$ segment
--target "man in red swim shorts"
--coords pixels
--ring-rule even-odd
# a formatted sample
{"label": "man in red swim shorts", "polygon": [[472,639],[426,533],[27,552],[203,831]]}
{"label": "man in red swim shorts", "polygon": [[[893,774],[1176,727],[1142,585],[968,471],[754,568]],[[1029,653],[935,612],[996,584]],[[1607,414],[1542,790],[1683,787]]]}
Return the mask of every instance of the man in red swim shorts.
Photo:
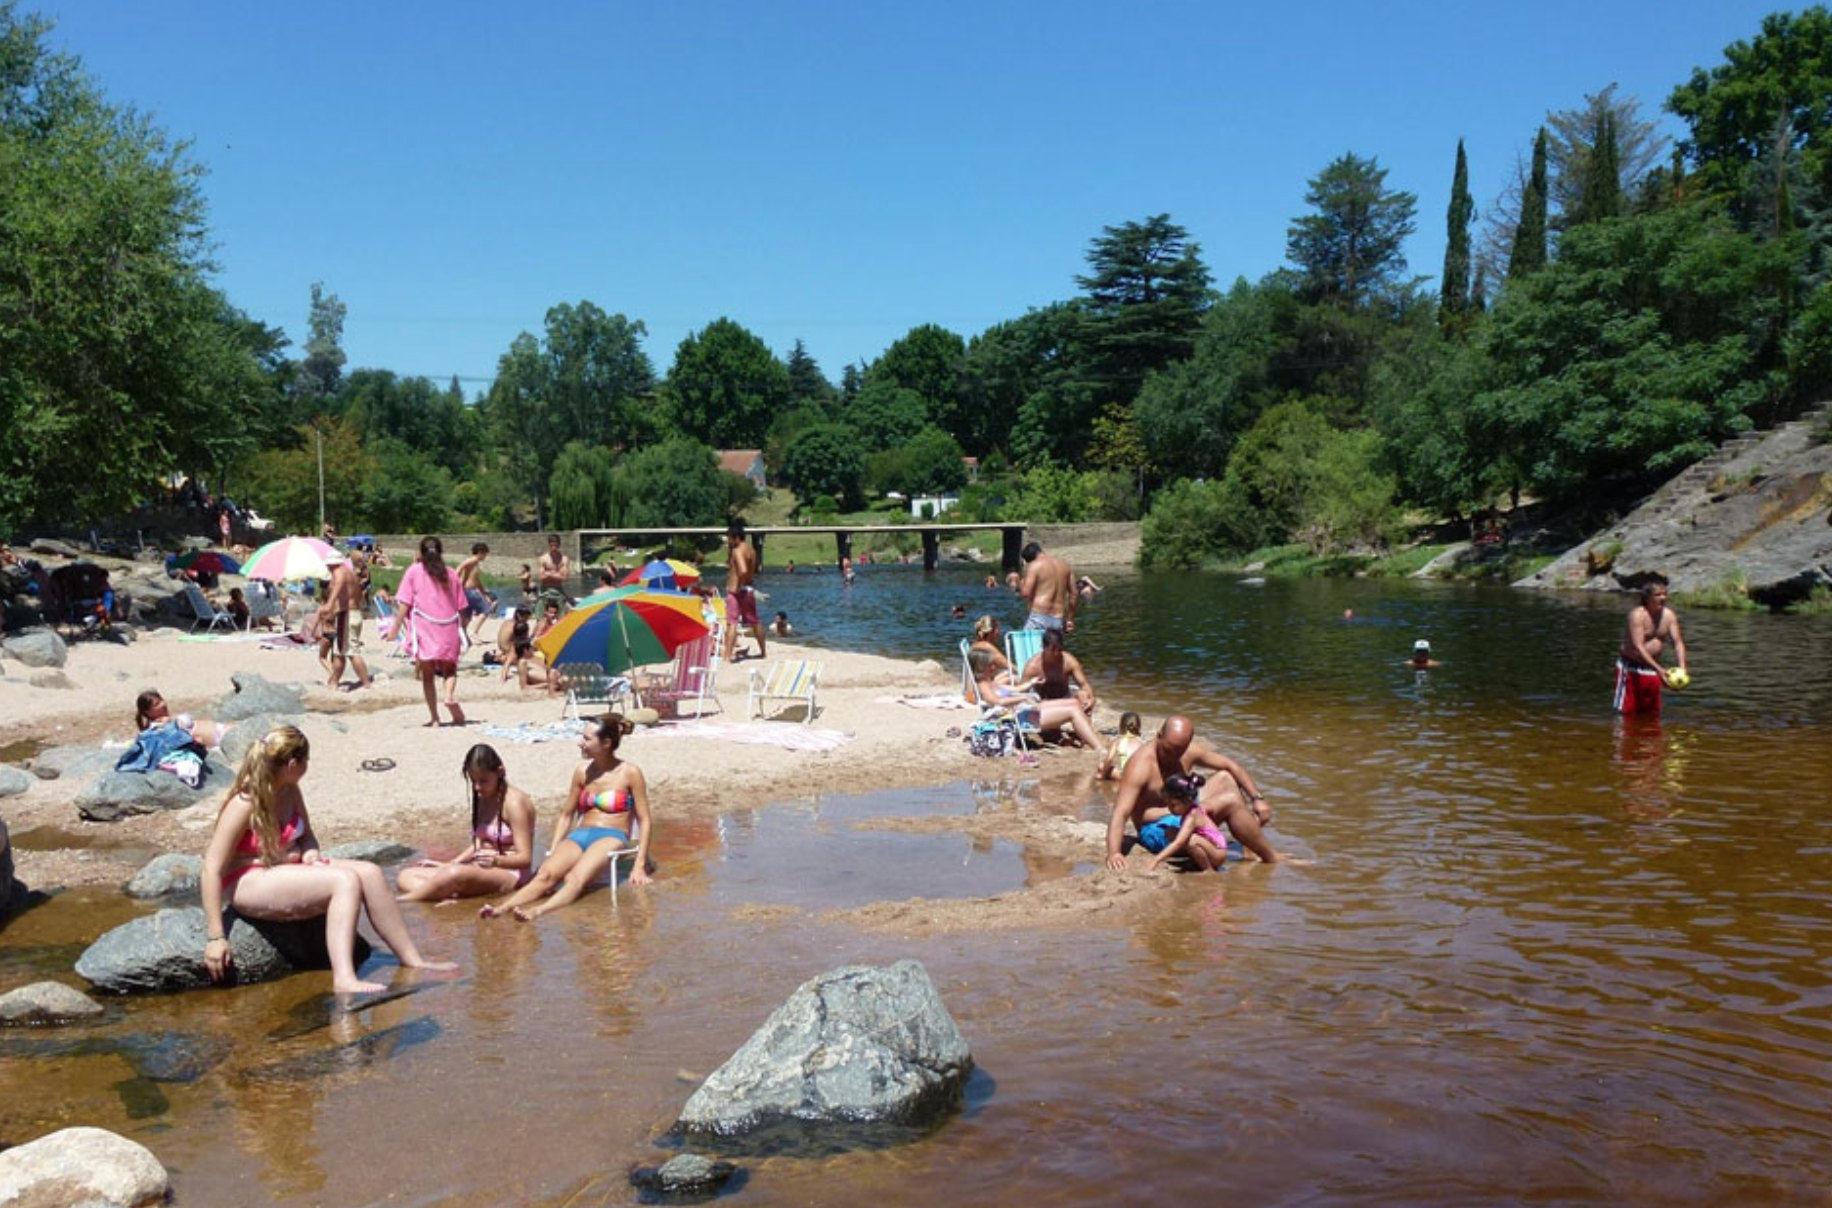
{"label": "man in red swim shorts", "polygon": [[727,663],[733,662],[739,627],[748,625],[758,644],[758,657],[765,657],[765,638],[758,611],[754,580],[758,564],[756,550],[747,539],[744,522],[736,518],[728,524],[727,536],[728,555],[727,570],[727,613],[723,657]]}
{"label": "man in red swim shorts", "polygon": [[1642,587],[1640,603],[1630,613],[1616,664],[1615,711],[1623,715],[1659,715],[1662,707],[1660,654],[1669,644],[1675,653],[1680,671],[1687,670],[1687,655],[1677,614],[1666,606],[1668,592],[1665,583],[1652,581]]}

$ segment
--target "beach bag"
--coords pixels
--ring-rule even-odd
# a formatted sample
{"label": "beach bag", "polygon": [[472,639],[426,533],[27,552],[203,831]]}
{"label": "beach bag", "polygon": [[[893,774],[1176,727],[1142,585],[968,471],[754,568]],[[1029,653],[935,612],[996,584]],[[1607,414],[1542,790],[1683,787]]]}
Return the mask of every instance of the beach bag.
{"label": "beach bag", "polygon": [[974,725],[968,735],[968,740],[972,754],[983,757],[998,757],[1017,753],[1020,749],[1018,730],[1015,722],[1007,717],[983,720]]}

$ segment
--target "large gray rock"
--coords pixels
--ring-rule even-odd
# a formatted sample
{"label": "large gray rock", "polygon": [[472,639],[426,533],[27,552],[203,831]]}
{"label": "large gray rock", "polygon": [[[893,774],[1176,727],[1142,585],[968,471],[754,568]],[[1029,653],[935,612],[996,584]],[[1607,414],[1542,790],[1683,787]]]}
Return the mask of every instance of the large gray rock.
{"label": "large gray rock", "polygon": [[112,771],[121,753],[93,747],[73,746],[60,746],[46,749],[32,760],[32,772],[41,779],[52,780],[65,776],[76,778],[99,775]]}
{"label": "large gray rock", "polygon": [[16,767],[0,765],[0,799],[25,793],[36,781],[30,773]]}
{"label": "large gray rock", "polygon": [[[74,969],[101,991],[114,994],[165,992],[201,988],[211,984],[203,959],[207,936],[202,908],[169,908],[118,926],[98,938],[79,958]],[[322,917],[286,923],[244,919],[226,911],[234,981],[243,984],[271,980],[301,969],[330,967],[325,948],[325,923]],[[356,944],[356,962],[367,960],[369,947],[359,934]]]}
{"label": "large gray rock", "polygon": [[0,996],[0,1026],[30,1026],[53,1025],[100,1017],[106,1009],[79,991],[60,983],[46,981],[32,984]]}
{"label": "large gray rock", "polygon": [[206,774],[200,786],[194,789],[169,772],[107,772],[77,797],[76,804],[80,817],[90,821],[115,821],[124,817],[185,808],[221,794],[229,785],[232,774],[217,752],[212,752],[205,762]]}
{"label": "large gray rock", "polygon": [[100,1128],[78,1127],[59,1131],[0,1153],[0,1204],[10,1208],[143,1208],[164,1203],[170,1191],[168,1174],[152,1152],[139,1144]]}
{"label": "large gray rock", "polygon": [[178,895],[194,895],[198,892],[202,867],[201,856],[179,853],[168,853],[157,857],[139,870],[124,886],[126,895],[139,899],[149,899]]}
{"label": "large gray rock", "polygon": [[62,668],[67,660],[67,646],[59,635],[50,629],[40,629],[9,635],[0,643],[0,649],[4,655],[32,668]]}
{"label": "large gray rock", "polygon": [[912,1129],[929,1125],[957,1105],[973,1062],[967,1045],[922,965],[909,959],[887,967],[846,966],[805,982],[724,1065],[714,1072],[688,1100],[677,1126],[685,1132],[727,1140],[741,1139],[761,1131],[799,1133],[817,1141],[839,1141],[873,1128]]}
{"label": "large gray rock", "polygon": [[670,1159],[658,1169],[644,1168],[631,1172],[630,1181],[637,1188],[670,1203],[686,1203],[699,1202],[714,1197],[738,1170],[733,1164],[692,1153],[681,1153]]}
{"label": "large gray rock", "polygon": [[27,548],[33,553],[75,560],[83,556],[82,551],[65,542],[48,538],[36,538],[27,543]]}
{"label": "large gray rock", "polygon": [[389,841],[367,840],[340,844],[323,849],[323,854],[332,858],[369,862],[380,865],[389,865],[404,862],[416,854],[417,849]]}
{"label": "large gray rock", "polygon": [[238,722],[264,714],[296,715],[305,712],[304,699],[305,689],[295,684],[275,684],[254,673],[238,673],[230,677],[237,691],[223,698],[212,713],[216,720]]}
{"label": "large gray rock", "polygon": [[222,757],[231,768],[239,768],[248,748],[262,741],[269,732],[284,725],[299,726],[303,718],[297,713],[261,713],[232,723],[228,733],[222,736],[219,746]]}

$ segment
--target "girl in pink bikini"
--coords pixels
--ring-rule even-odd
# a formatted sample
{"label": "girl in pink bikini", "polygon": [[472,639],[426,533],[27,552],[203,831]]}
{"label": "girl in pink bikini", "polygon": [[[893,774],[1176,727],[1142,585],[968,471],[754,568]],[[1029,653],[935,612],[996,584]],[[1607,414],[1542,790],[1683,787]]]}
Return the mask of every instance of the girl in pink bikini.
{"label": "girl in pink bikini", "polygon": [[398,901],[432,901],[442,907],[459,898],[508,894],[528,883],[532,876],[535,810],[527,793],[509,784],[501,758],[491,746],[482,743],[470,748],[461,767],[469,791],[471,827],[467,849],[449,861],[425,860],[398,873]]}
{"label": "girl in pink bikini", "polygon": [[328,858],[319,849],[299,785],[309,766],[309,742],[297,728],[283,725],[250,747],[221,809],[202,864],[201,893],[207,933],[204,962],[213,981],[220,981],[232,968],[232,953],[226,937],[225,903],[245,917],[287,922],[323,915],[335,993],[359,993],[385,990],[384,984],[359,980],[353,963],[358,916],[366,909],[372,926],[404,966],[447,972],[458,967],[450,962],[427,962],[418,950],[380,869],[372,863]]}
{"label": "girl in pink bikini", "polygon": [[524,923],[572,903],[612,862],[613,853],[635,844],[637,852],[629,878],[631,884],[649,883],[648,854],[653,832],[646,782],[639,767],[615,755],[622,736],[633,729],[628,721],[613,713],[589,721],[579,749],[585,760],[573,773],[567,796],[567,808],[556,825],[553,845],[533,879],[504,902],[483,907],[479,917],[494,918],[505,910]]}
{"label": "girl in pink bikini", "polygon": [[1183,820],[1177,834],[1148,864],[1148,870],[1154,870],[1173,856],[1187,849],[1189,859],[1202,871],[1216,871],[1225,865],[1228,852],[1228,840],[1220,819],[1214,818],[1199,804],[1200,792],[1207,779],[1197,772],[1166,777],[1162,796],[1173,814]]}

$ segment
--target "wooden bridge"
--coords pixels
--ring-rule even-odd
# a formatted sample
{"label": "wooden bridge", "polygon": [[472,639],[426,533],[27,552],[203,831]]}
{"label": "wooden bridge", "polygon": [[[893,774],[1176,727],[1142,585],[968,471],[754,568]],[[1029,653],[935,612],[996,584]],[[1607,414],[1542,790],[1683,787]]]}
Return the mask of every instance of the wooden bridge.
{"label": "wooden bridge", "polygon": [[[766,539],[773,534],[832,534],[836,540],[836,560],[850,559],[852,538],[857,534],[907,534],[913,529],[921,535],[924,569],[934,569],[939,563],[942,534],[997,530],[1002,534],[1002,570],[1020,570],[1020,556],[1027,524],[1020,522],[988,522],[984,523],[921,523],[914,525],[835,524],[831,525],[747,526],[746,532],[756,549],[761,563]],[[578,530],[571,533],[573,549],[569,551],[575,559],[581,558],[587,544],[623,544],[641,548],[660,544],[674,537],[724,537],[724,526],[666,528]]]}

